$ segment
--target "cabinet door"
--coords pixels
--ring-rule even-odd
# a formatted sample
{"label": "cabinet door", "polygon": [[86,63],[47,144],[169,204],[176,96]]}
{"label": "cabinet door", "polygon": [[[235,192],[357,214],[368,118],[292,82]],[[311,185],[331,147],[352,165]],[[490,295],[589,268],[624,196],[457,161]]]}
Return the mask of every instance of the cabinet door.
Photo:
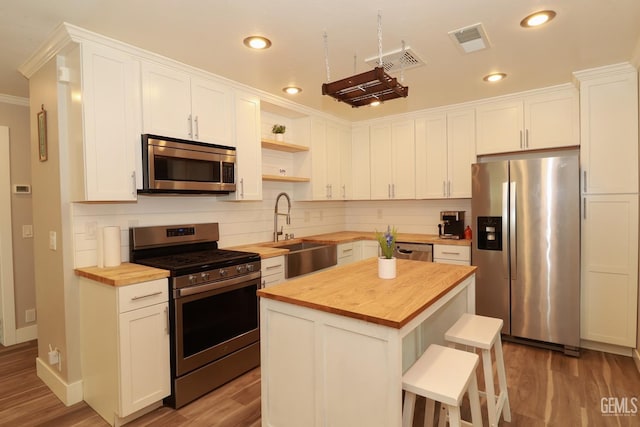
{"label": "cabinet door", "polygon": [[[312,200],[325,200],[329,198],[329,190],[327,178],[328,163],[327,152],[327,124],[324,120],[316,118],[312,118],[310,123],[311,157],[312,177],[311,175]],[[333,132],[333,138],[337,138],[337,134]]]}
{"label": "cabinet door", "polygon": [[525,128],[524,149],[538,149],[576,146],[580,145],[579,126],[579,98],[577,90],[572,88],[526,97],[524,101],[524,122]]}
{"label": "cabinet door", "polygon": [[192,126],[190,84],[190,78],[188,74],[155,64],[143,63],[142,68],[142,94],[143,116],[143,129],[144,133],[187,139],[193,139]]}
{"label": "cabinet door", "polygon": [[151,404],[161,400],[170,394],[169,326],[168,311],[168,302],[154,305],[120,314],[119,325],[119,335],[121,390],[119,416],[124,417]]}
{"label": "cabinet door", "polygon": [[435,114],[424,118],[416,119],[415,123],[416,151],[416,198],[427,199],[436,199],[446,197],[447,183],[447,119],[446,114]]}
{"label": "cabinet door", "polygon": [[447,196],[453,198],[471,198],[471,165],[476,161],[475,148],[475,115],[473,110],[454,112],[447,114],[447,169],[448,173]]}
{"label": "cabinet door", "polygon": [[583,192],[591,194],[622,193],[638,193],[638,96],[637,71],[633,70],[586,80],[580,82],[581,164],[583,171]]}
{"label": "cabinet door", "polygon": [[338,131],[338,154],[340,161],[340,174],[341,180],[337,195],[334,189],[333,198],[337,198],[345,200],[350,200],[352,196],[352,181],[351,166],[352,162],[351,139],[351,132],[349,128],[344,127],[340,127]]}
{"label": "cabinet door", "polygon": [[237,162],[236,167],[236,192],[229,196],[236,200],[262,200],[262,164],[260,130],[260,101],[257,96],[242,92],[235,92],[235,133]]}
{"label": "cabinet door", "polygon": [[371,178],[370,173],[371,169],[369,131],[369,126],[356,126],[352,128],[351,141],[351,181],[352,183],[350,195],[350,200],[369,200],[371,197]]}
{"label": "cabinet door", "polygon": [[476,151],[477,155],[518,151],[524,148],[523,143],[524,138],[523,129],[523,104],[521,100],[515,101],[503,101],[485,104],[476,108],[476,118],[477,122],[476,135]]}
{"label": "cabinet door", "polygon": [[362,259],[368,259],[366,258],[376,257],[380,256],[380,250],[379,243],[375,240],[365,240],[361,241],[362,247],[361,253]]}
{"label": "cabinet door", "polygon": [[213,81],[196,78],[191,78],[191,93],[193,129],[193,139],[199,141],[224,145],[229,146],[236,146],[232,140],[232,111],[233,107],[232,92],[230,88],[219,83]]}
{"label": "cabinet door", "polygon": [[393,163],[391,149],[391,124],[381,124],[370,126],[370,165],[371,199],[389,199],[392,197],[391,193],[392,173]]}
{"label": "cabinet door", "polygon": [[82,43],[82,90],[84,147],[84,170],[78,171],[84,174],[84,188],[77,191],[73,196],[75,200],[90,201],[128,201],[137,199],[136,182],[136,172],[141,169],[140,111],[138,94],[140,82],[139,75],[139,62],[119,51],[88,43]]}
{"label": "cabinet door", "polygon": [[[638,195],[594,195],[584,197],[581,244],[582,251],[581,260],[581,338],[594,341],[629,347],[636,347],[638,287]],[[616,224],[612,228],[612,220]],[[619,229],[619,233],[611,232]]]}
{"label": "cabinet door", "polygon": [[392,197],[396,199],[415,199],[415,125],[414,120],[407,120],[399,122],[393,122],[391,131],[392,137],[391,158],[393,159],[392,170],[393,174],[392,187]]}

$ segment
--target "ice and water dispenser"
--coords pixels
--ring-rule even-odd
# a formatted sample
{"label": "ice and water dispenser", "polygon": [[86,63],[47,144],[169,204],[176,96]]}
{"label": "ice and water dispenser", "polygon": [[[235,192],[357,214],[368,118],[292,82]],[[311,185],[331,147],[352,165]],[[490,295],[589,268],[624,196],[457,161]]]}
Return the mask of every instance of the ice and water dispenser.
{"label": "ice and water dispenser", "polygon": [[485,217],[479,216],[477,219],[477,246],[479,250],[489,250],[502,251],[502,217]]}

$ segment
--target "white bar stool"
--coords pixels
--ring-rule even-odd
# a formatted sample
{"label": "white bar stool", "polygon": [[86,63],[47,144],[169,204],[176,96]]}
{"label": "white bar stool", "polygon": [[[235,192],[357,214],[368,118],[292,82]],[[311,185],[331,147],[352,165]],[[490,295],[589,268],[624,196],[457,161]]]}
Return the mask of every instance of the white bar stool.
{"label": "white bar stool", "polygon": [[[475,354],[434,344],[429,346],[425,352],[403,376],[403,388],[405,392],[405,397],[403,409],[403,427],[411,427],[414,413],[416,394],[427,398],[427,403],[424,426],[433,426],[435,400],[448,408],[450,427],[458,427],[462,424],[477,427],[482,425],[481,411],[475,370],[480,358]],[[460,407],[464,394],[468,390],[471,407],[472,423],[460,419]]]}
{"label": "white bar stool", "polygon": [[[493,427],[497,427],[501,413],[507,423],[511,421],[511,416],[502,349],[501,337],[500,333],[503,325],[502,319],[488,317],[465,313],[460,318],[445,334],[445,340],[451,343],[453,347],[458,344],[482,349],[482,355],[485,386],[485,391],[479,394],[486,394],[489,424]],[[496,395],[494,385],[491,350],[494,346],[500,393]]]}

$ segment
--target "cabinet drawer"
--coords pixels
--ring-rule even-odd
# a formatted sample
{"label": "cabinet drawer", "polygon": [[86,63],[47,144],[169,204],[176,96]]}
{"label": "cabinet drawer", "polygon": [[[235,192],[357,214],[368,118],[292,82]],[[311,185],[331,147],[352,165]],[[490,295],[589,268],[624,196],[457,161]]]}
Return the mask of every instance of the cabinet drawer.
{"label": "cabinet drawer", "polygon": [[168,279],[159,279],[118,288],[118,305],[120,313],[149,306],[163,302],[168,301]]}
{"label": "cabinet drawer", "polygon": [[354,253],[354,244],[352,243],[345,243],[337,245],[337,257],[339,258],[352,257]]}
{"label": "cabinet drawer", "polygon": [[464,261],[471,261],[470,246],[446,245],[434,245],[434,258],[440,259],[444,259]]}
{"label": "cabinet drawer", "polygon": [[266,276],[278,274],[284,274],[284,256],[277,256],[277,257],[262,259],[261,262],[261,268],[262,276]]}

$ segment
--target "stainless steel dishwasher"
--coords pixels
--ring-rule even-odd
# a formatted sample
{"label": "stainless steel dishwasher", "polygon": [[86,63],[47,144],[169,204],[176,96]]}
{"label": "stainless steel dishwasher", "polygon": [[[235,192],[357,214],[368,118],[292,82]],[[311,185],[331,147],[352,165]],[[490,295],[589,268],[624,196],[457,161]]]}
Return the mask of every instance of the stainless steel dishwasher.
{"label": "stainless steel dishwasher", "polygon": [[395,257],[401,259],[406,259],[422,261],[429,262],[433,262],[433,245],[425,243],[419,243],[397,242],[396,244]]}

